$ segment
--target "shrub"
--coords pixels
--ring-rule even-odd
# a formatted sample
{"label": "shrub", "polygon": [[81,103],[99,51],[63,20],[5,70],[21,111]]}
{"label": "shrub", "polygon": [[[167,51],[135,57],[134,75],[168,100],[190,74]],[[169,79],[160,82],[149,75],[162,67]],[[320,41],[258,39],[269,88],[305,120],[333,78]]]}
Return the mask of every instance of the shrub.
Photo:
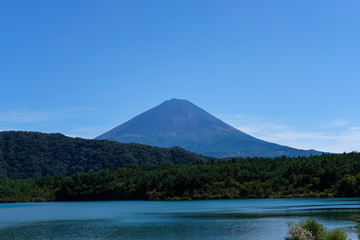
{"label": "shrub", "polygon": [[341,229],[337,229],[333,230],[334,231],[328,233],[326,237],[326,240],[346,240],[347,238],[347,232],[346,234],[345,230]]}
{"label": "shrub", "polygon": [[326,231],[322,224],[317,223],[315,219],[309,219],[311,220],[307,220],[300,223],[300,226],[307,230],[311,232],[314,237],[315,240],[320,240],[325,239]]}
{"label": "shrub", "polygon": [[310,219],[312,220],[306,220],[294,225],[290,224],[289,227],[290,228],[288,234],[291,236],[286,237],[285,240],[347,240],[347,233],[342,229],[336,229],[328,233],[322,224],[317,223],[315,219]]}
{"label": "shrub", "polygon": [[289,233],[291,236],[292,237],[287,237],[286,240],[315,240],[315,238],[310,231],[309,231],[298,225],[295,225],[290,228]]}

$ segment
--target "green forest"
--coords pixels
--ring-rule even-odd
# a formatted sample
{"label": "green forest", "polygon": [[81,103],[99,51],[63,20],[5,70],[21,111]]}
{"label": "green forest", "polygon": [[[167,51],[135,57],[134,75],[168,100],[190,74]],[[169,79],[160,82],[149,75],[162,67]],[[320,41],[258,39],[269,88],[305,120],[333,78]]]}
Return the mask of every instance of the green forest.
{"label": "green forest", "polygon": [[97,171],[105,169],[135,165],[152,165],[162,163],[190,163],[198,161],[210,161],[212,158],[201,156],[190,152],[178,147],[166,148],[153,147],[139,144],[128,144],[104,140],[92,140],[67,137],[61,134],[48,134],[36,132],[10,131],[0,132],[0,178],[20,179],[46,176],[69,175],[79,172],[86,172]]}
{"label": "green forest", "polygon": [[220,162],[210,161],[205,162],[200,160],[193,163],[183,164],[164,163],[148,166],[131,166],[86,173],[80,172],[68,176],[64,175],[58,176],[22,179],[0,179],[0,202],[32,201],[74,201],[97,200],[179,200],[212,199],[268,198],[295,197],[360,197],[360,153],[353,152],[341,154],[325,154],[318,156],[290,158],[285,156],[277,158],[240,158],[224,159]]}

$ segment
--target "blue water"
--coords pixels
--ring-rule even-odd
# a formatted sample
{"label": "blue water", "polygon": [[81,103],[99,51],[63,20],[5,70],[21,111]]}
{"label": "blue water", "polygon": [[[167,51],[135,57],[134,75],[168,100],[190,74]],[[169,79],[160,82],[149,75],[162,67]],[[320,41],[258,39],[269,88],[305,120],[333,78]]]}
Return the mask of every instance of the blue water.
{"label": "blue water", "polygon": [[121,201],[87,202],[56,202],[34,203],[20,203],[0,204],[0,239],[250,239],[267,240],[284,239],[288,230],[288,224],[292,222],[296,223],[304,219],[315,218],[329,230],[336,228],[344,228],[352,239],[359,240],[358,229],[360,218],[360,198],[350,199],[264,199],[230,200],[188,201]]}

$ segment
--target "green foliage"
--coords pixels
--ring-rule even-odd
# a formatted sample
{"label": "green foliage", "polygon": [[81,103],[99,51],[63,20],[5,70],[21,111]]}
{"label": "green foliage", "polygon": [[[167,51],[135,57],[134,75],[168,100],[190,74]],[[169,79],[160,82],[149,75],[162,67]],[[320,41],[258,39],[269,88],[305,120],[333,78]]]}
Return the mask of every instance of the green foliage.
{"label": "green foliage", "polygon": [[[211,159],[188,152],[180,148],[159,148],[135,144],[122,144],[117,142],[69,138],[59,134],[49,134],[18,132],[0,132],[0,201],[7,202],[13,201],[94,200],[168,200],[191,199],[228,199],[251,198],[306,197],[360,197],[360,153],[334,154],[325,154],[318,156],[291,158],[285,156],[277,158],[247,158]],[[8,178],[27,178],[21,180]],[[115,168],[121,166],[127,167]]]}
{"label": "green foliage", "polygon": [[[190,164],[160,164],[149,166],[132,166],[85,173],[81,172],[68,176],[43,177],[36,179],[11,180],[7,179],[0,180],[0,200],[12,199],[25,202],[27,196],[30,202],[35,198],[51,200],[71,201],[84,200],[166,200],[217,199],[264,198],[287,197],[329,197],[344,196],[342,188],[348,179],[356,179],[360,174],[353,174],[354,170],[360,172],[360,168],[357,164],[359,157],[359,153],[340,155],[325,155],[317,157],[301,158],[278,158],[272,159],[250,158],[219,162],[198,162]],[[328,170],[332,172],[341,172],[337,177],[326,183],[327,187],[325,189],[322,183],[326,171],[318,168],[328,162],[332,159],[336,159],[338,164],[332,164]],[[351,196],[360,196],[357,191],[351,192]],[[311,221],[307,227],[311,229]]]}
{"label": "green foliage", "polygon": [[345,230],[343,229],[336,229],[332,231],[327,234],[325,239],[328,240],[344,240],[348,239],[347,236],[347,234]]}
{"label": "green foliage", "polygon": [[121,167],[133,165],[152,165],[160,163],[190,163],[198,161],[209,161],[211,158],[200,156],[177,147],[171,148],[164,148],[154,147],[137,144],[127,144],[104,140],[89,140],[78,138],[73,138],[67,137],[61,134],[47,134],[35,132],[5,131],[0,133],[0,178],[9,178],[14,179],[33,178],[45,176],[66,175],[70,175],[79,172],[88,172],[97,171],[110,168]]}
{"label": "green foliage", "polygon": [[325,239],[326,233],[326,231],[322,224],[317,223],[315,219],[310,219],[312,220],[307,220],[301,223],[300,222],[300,226],[310,232],[312,232],[311,233],[315,240],[320,240]]}
{"label": "green foliage", "polygon": [[306,220],[294,225],[290,225],[289,233],[287,233],[291,236],[284,238],[287,240],[347,240],[348,238],[347,233],[342,229],[336,229],[330,232],[326,231],[326,230],[322,224],[317,223],[315,219],[310,219],[312,220]]}
{"label": "green foliage", "polygon": [[55,189],[62,183],[58,180],[62,178],[60,177],[53,178],[46,177],[39,179],[28,179],[18,180],[0,179],[0,202],[11,202],[34,201],[55,201]]}
{"label": "green foliage", "polygon": [[343,196],[350,197],[359,196],[360,194],[360,173],[359,173],[355,176],[348,174],[347,173],[344,177],[339,180],[338,185],[338,195]]}

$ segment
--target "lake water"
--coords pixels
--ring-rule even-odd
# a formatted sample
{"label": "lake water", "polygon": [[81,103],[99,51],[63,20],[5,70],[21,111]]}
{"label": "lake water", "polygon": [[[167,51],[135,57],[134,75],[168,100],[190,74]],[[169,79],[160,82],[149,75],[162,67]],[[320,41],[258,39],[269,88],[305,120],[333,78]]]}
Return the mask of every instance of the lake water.
{"label": "lake water", "polygon": [[355,240],[359,239],[358,232],[358,225],[360,221],[360,198],[351,198],[347,199],[264,199],[230,200],[188,201],[121,201],[87,202],[60,202],[0,204],[0,239],[234,239],[273,240],[284,239],[288,230],[288,222],[298,222],[304,219],[315,218],[328,229],[343,228],[347,231],[350,237]]}

